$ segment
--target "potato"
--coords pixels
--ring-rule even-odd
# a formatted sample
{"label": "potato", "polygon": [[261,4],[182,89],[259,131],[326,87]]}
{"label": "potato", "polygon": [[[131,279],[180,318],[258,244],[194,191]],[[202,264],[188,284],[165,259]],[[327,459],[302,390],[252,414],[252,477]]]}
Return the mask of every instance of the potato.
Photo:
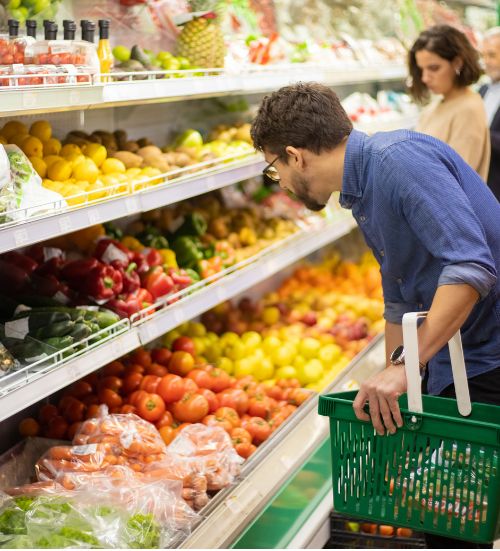
{"label": "potato", "polygon": [[140,156],[128,151],[118,151],[113,154],[114,158],[118,159],[123,162],[127,169],[132,168],[138,168],[143,165],[144,159]]}
{"label": "potato", "polygon": [[161,149],[153,145],[148,145],[150,146],[141,147],[137,152],[137,154],[143,157],[150,157],[153,155],[157,157],[162,158],[163,153],[162,153]]}

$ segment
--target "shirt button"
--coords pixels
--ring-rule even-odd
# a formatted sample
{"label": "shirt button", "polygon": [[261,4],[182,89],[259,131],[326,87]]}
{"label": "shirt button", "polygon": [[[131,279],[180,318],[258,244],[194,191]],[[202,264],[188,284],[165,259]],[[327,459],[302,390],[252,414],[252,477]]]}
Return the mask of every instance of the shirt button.
{"label": "shirt button", "polygon": [[360,221],[362,222],[366,221],[366,217],[362,215],[361,217],[360,215]]}
{"label": "shirt button", "polygon": [[403,282],[401,278],[398,278],[397,281],[398,284],[402,284],[402,282]]}
{"label": "shirt button", "polygon": [[419,303],[418,306],[421,310],[423,307],[423,303]]}
{"label": "shirt button", "polygon": [[382,257],[385,256],[385,252],[382,248],[382,250],[380,250],[380,254]]}

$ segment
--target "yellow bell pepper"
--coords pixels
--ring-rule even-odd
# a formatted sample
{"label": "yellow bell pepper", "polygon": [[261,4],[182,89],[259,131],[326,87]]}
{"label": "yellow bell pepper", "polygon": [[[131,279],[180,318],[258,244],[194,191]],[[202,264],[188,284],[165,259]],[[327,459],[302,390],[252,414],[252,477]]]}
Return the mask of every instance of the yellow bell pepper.
{"label": "yellow bell pepper", "polygon": [[159,249],[159,252],[162,258],[163,264],[169,268],[178,268],[177,260],[176,259],[176,255],[174,251],[169,249]]}
{"label": "yellow bell pepper", "polygon": [[97,240],[105,235],[105,230],[103,225],[99,224],[78,231],[73,233],[68,236],[75,247],[76,246],[80,251],[90,253],[93,249]]}
{"label": "yellow bell pepper", "polygon": [[143,250],[145,248],[143,244],[138,240],[135,238],[131,236],[124,236],[121,241],[122,245],[123,245],[129,249],[134,252],[138,252]]}

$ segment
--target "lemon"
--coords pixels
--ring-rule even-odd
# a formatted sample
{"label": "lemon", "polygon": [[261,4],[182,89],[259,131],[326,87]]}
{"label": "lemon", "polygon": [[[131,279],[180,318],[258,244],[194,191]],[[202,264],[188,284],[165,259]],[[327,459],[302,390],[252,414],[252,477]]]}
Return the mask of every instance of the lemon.
{"label": "lemon", "polygon": [[65,160],[71,163],[73,167],[74,167],[81,162],[85,161],[85,156],[82,154],[75,153],[71,153],[71,154],[64,156]]}
{"label": "lemon", "polygon": [[139,168],[128,168],[126,172],[127,175],[133,178],[140,175],[141,173],[141,169]]}
{"label": "lemon", "polygon": [[23,142],[30,136],[27,134],[18,134],[8,139],[8,143],[13,144],[19,147],[20,148],[22,148]]}
{"label": "lemon", "polygon": [[35,122],[31,125],[29,133],[33,136],[39,139],[43,142],[47,141],[51,138],[52,134],[52,129],[50,123],[47,121],[41,120]]}
{"label": "lemon", "polygon": [[58,161],[64,160],[63,158],[57,155],[47,155],[49,156],[44,156],[44,158],[43,159],[48,169],[53,164]]}
{"label": "lemon", "polygon": [[99,175],[99,170],[95,163],[92,159],[86,157],[81,161],[74,165],[72,174],[74,178],[79,181],[85,181],[91,184],[95,183]]}
{"label": "lemon", "polygon": [[90,184],[88,190],[89,192],[88,197],[89,201],[94,201],[99,199],[105,196],[105,191],[101,191],[104,187],[104,183],[99,180],[97,180],[94,184]]}
{"label": "lemon", "polygon": [[17,135],[28,135],[28,128],[24,124],[19,121],[9,121],[3,126],[1,133],[7,140],[9,140]]}
{"label": "lemon", "polygon": [[126,167],[123,162],[117,159],[113,158],[107,158],[101,166],[101,170],[104,174],[125,173],[126,171]]}
{"label": "lemon", "polygon": [[39,157],[29,157],[29,159],[33,167],[42,179],[46,176],[47,172],[47,166],[45,162]]}
{"label": "lemon", "polygon": [[65,157],[71,154],[82,154],[80,147],[75,144],[67,144],[62,147],[62,148],[59,154],[63,157]]}
{"label": "lemon", "polygon": [[71,163],[65,160],[60,160],[53,163],[48,170],[48,175],[50,179],[55,180],[61,181],[66,180],[70,178],[72,172],[72,168]]}
{"label": "lemon", "polygon": [[82,150],[85,155],[93,160],[97,167],[101,167],[107,157],[107,150],[103,145],[95,143],[91,143],[83,146]]}
{"label": "lemon", "polygon": [[43,158],[43,144],[41,140],[36,137],[32,136],[28,136],[23,140],[21,148],[25,154],[29,157],[36,157]]}
{"label": "lemon", "polygon": [[53,155],[59,155],[60,151],[61,151],[62,145],[60,141],[55,138],[49,138],[49,139],[43,142],[43,152],[44,156]]}
{"label": "lemon", "polygon": [[6,137],[5,139],[1,134],[0,136],[0,144],[4,145],[8,144],[7,143]]}

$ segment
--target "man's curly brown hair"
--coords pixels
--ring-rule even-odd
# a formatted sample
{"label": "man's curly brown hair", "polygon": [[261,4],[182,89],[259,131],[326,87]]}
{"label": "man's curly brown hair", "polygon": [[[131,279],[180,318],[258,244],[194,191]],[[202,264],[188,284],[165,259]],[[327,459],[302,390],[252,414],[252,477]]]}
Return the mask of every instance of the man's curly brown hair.
{"label": "man's curly brown hair", "polygon": [[298,83],[281,89],[264,98],[251,128],[251,135],[256,149],[262,151],[267,150],[274,154],[279,156],[282,161],[287,162],[286,146],[290,146],[310,150],[316,154],[333,149],[343,141],[351,133],[353,126],[348,116],[343,108],[337,95],[329,87],[316,83]]}

